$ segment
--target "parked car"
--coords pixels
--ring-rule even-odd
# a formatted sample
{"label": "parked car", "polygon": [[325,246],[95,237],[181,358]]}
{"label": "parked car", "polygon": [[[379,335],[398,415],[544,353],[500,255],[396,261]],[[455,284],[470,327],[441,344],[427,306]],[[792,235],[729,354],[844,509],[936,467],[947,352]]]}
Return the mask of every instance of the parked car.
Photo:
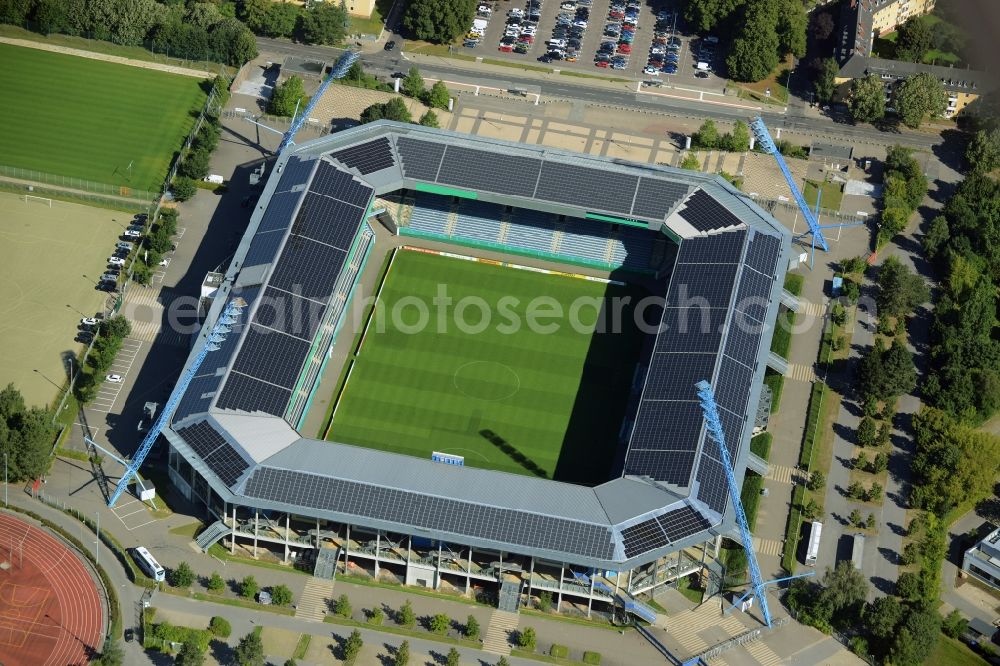
{"label": "parked car", "polygon": [[99,322],[98,318],[88,317],[80,319],[80,323],[82,326],[89,327],[97,326]]}
{"label": "parked car", "polygon": [[124,266],[125,260],[119,257],[113,256],[108,258],[107,262],[109,265],[119,267]]}
{"label": "parked car", "polygon": [[131,251],[134,247],[133,243],[125,241],[120,241],[115,244],[116,249],[126,251],[124,250]]}
{"label": "parked car", "polygon": [[122,383],[123,379],[122,375],[116,374],[108,374],[106,377],[106,381],[110,383],[116,383],[114,384]]}
{"label": "parked car", "polygon": [[384,49],[386,51],[391,51],[396,47],[396,43],[394,40],[390,40],[385,44]]}

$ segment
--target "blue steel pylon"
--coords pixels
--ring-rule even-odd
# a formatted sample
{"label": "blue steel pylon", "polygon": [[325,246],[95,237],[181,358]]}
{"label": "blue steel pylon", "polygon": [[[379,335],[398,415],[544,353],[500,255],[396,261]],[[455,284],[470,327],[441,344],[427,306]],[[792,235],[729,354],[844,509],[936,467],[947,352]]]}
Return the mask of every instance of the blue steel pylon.
{"label": "blue steel pylon", "polygon": [[801,238],[807,235],[811,235],[811,246],[810,267],[812,267],[815,250],[817,243],[823,251],[828,252],[829,247],[823,233],[823,229],[857,226],[865,222],[856,222],[827,225],[820,225],[818,221],[819,197],[817,195],[817,210],[816,214],[810,209],[795,181],[784,159],[770,135],[762,118],[759,116],[751,120],[749,126],[755,137],[763,149],[775,159],[797,204],[809,227],[809,231],[796,237]]}
{"label": "blue steel pylon", "polygon": [[127,465],[125,470],[108,502],[108,506],[112,507],[127,488],[130,481],[140,468],[162,430],[167,424],[179,402],[208,354],[220,348],[220,343],[225,340],[226,334],[231,331],[231,326],[237,322],[241,310],[247,305],[244,299],[237,297],[230,301],[209,334],[206,343],[175,387],[155,424],[150,429],[132,460]]}
{"label": "blue steel pylon", "polygon": [[343,78],[359,56],[358,52],[346,50],[334,65],[329,75],[321,84],[310,100],[306,107],[292,122],[290,127],[284,135],[277,152],[280,154],[288,145],[292,145],[296,134],[308,119],[312,111],[326,90],[333,81]]}
{"label": "blue steel pylon", "polygon": [[740,490],[735,477],[731,460],[725,441],[714,393],[709,383],[703,379],[695,385],[704,417],[708,437],[717,443],[727,479],[727,485],[730,499],[734,507],[743,545],[750,568],[752,588],[734,603],[734,607],[751,594],[757,598],[767,627],[772,626],[772,620],[767,602],[765,586],[801,577],[814,575],[814,572],[774,580],[765,582],[762,577],[753,546],[752,537],[740,497]]}

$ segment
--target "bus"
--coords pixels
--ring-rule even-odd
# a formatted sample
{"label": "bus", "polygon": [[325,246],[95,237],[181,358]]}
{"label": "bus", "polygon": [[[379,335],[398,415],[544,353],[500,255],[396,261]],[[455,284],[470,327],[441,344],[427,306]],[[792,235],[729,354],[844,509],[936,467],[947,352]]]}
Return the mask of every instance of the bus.
{"label": "bus", "polygon": [[805,562],[806,566],[815,566],[818,558],[822,529],[822,523],[814,520],[811,524]]}
{"label": "bus", "polygon": [[140,568],[146,575],[157,582],[161,582],[165,580],[165,569],[156,561],[145,547],[140,546],[133,549],[133,557]]}
{"label": "bus", "polygon": [[865,538],[863,534],[853,534],[852,563],[855,569],[861,570],[864,550]]}

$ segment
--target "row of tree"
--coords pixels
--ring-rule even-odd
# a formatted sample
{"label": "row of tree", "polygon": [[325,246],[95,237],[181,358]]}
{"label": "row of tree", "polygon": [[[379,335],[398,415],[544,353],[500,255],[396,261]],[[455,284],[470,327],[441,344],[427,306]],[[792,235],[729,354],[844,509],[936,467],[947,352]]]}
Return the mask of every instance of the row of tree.
{"label": "row of tree", "polygon": [[86,359],[87,371],[79,373],[74,389],[78,402],[85,403],[93,400],[101,383],[110,369],[124,340],[131,333],[131,326],[127,319],[119,315],[100,322],[96,339]]}
{"label": "row of tree", "polygon": [[52,412],[44,407],[27,407],[19,390],[12,384],[8,384],[0,393],[0,454],[5,457],[6,473],[9,481],[16,482],[40,478],[48,470],[49,456],[55,434]]}
{"label": "row of tree", "polygon": [[910,149],[896,145],[889,148],[884,165],[883,184],[883,209],[880,216],[879,239],[880,245],[905,230],[910,218],[922,201],[927,191],[927,181],[918,162],[913,156]]}
{"label": "row of tree", "polygon": [[274,38],[293,38],[303,43],[331,45],[340,43],[344,38],[349,18],[343,3],[333,2],[305,2],[301,4],[268,0],[240,0],[237,6],[237,15],[254,34]]}
{"label": "row of tree", "polygon": [[922,392],[929,403],[958,419],[974,425],[988,419],[1000,410],[1000,342],[997,338],[997,290],[1000,285],[1000,183],[980,173],[974,173],[959,184],[955,193],[944,206],[943,214],[933,220],[923,241],[925,253],[937,265],[941,286],[935,306],[932,329],[931,370]]}
{"label": "row of tree", "polygon": [[180,58],[220,62],[232,66],[239,66],[258,55],[254,35],[234,15],[234,6],[230,3],[198,2],[158,2],[154,0],[6,0],[0,3],[0,22],[36,29],[44,34],[55,33],[88,37],[128,46],[149,45],[156,50]]}
{"label": "row of tree", "polygon": [[739,119],[735,123],[732,131],[721,135],[712,119],[706,119],[692,137],[692,146],[699,149],[710,150],[723,150],[733,152],[747,152],[750,147],[750,133],[748,125]]}
{"label": "row of tree", "polygon": [[411,37],[435,43],[449,43],[454,41],[469,29],[476,12],[477,0],[408,0],[403,17],[403,26]]}
{"label": "row of tree", "polygon": [[[913,128],[918,128],[926,116],[936,117],[942,115],[947,107],[947,96],[941,81],[930,73],[922,72],[898,81],[894,86],[891,98],[897,115],[904,125]],[[886,116],[885,84],[879,75],[873,73],[853,80],[851,88],[851,95],[848,105],[853,119],[857,122],[879,122]]]}
{"label": "row of tree", "polygon": [[789,53],[802,58],[806,49],[806,31],[808,20],[803,3],[799,0],[688,0],[684,10],[687,21],[698,33],[719,35],[721,44],[727,45],[726,62],[730,78],[740,81],[758,81],[766,78],[777,66],[784,55]]}

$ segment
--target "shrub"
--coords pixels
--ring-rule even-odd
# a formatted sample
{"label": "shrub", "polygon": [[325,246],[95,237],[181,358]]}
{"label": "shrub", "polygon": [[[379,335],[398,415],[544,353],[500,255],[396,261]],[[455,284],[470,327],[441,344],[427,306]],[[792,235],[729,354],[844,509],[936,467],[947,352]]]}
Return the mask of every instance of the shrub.
{"label": "shrub", "polygon": [[210,154],[208,149],[196,149],[189,153],[186,158],[182,161],[178,168],[178,173],[193,180],[200,180],[204,178],[209,174],[210,168]]}
{"label": "shrub", "polygon": [[363,640],[359,631],[355,628],[345,642],[343,649],[344,657],[345,662],[352,662],[358,655],[363,645]]}
{"label": "shrub", "polygon": [[368,614],[368,622],[374,626],[378,626],[382,625],[385,615],[381,607],[377,607],[370,610]]}
{"label": "shrub", "polygon": [[184,588],[189,588],[194,581],[194,573],[186,561],[182,561],[176,568],[171,571],[170,580],[170,584],[175,587]]}
{"label": "shrub", "polygon": [[398,623],[405,627],[413,627],[416,621],[416,617],[410,601],[406,600],[398,612]]}
{"label": "shrub", "polygon": [[545,590],[540,592],[537,604],[539,610],[543,612],[547,612],[552,609],[553,602],[552,595],[550,591]]}
{"label": "shrub", "polygon": [[259,591],[259,586],[253,575],[247,575],[239,584],[239,590],[241,596],[247,599],[254,599]]}
{"label": "shrub", "polygon": [[600,666],[601,662],[601,654],[597,652],[585,651],[583,654],[583,663],[592,666]]}
{"label": "shrub", "polygon": [[478,639],[480,632],[480,626],[476,618],[470,614],[467,619],[464,629],[465,637],[471,640],[475,640]]}
{"label": "shrub", "polygon": [[350,618],[353,613],[352,607],[349,599],[346,594],[341,594],[335,602],[333,608],[335,615],[345,618]]}
{"label": "shrub", "polygon": [[407,666],[410,656],[409,644],[408,641],[404,640],[397,649],[396,652],[394,662],[394,666]]}
{"label": "shrub", "polygon": [[431,617],[429,623],[429,629],[434,633],[443,635],[448,631],[451,621],[448,615],[439,613]]}
{"label": "shrub", "polygon": [[945,618],[942,627],[942,631],[951,638],[959,638],[967,630],[968,622],[957,609],[953,609]]}
{"label": "shrub", "polygon": [[822,489],[825,485],[825,477],[821,471],[817,470],[810,475],[807,484],[807,488],[811,491],[817,491]]}
{"label": "shrub", "polygon": [[850,638],[849,645],[849,649],[856,654],[864,658],[865,658],[870,654],[868,642],[865,638],[858,636]]}
{"label": "shrub", "polygon": [[219,616],[215,616],[211,618],[209,629],[214,636],[221,638],[228,638],[231,633],[231,624],[224,618]]}
{"label": "shrub", "polygon": [[567,658],[569,651],[567,647],[562,645],[557,644],[553,644],[550,649],[550,656],[558,658]]}
{"label": "shrub", "polygon": [[171,188],[174,199],[181,202],[185,201],[193,197],[197,190],[197,187],[192,179],[182,176],[178,176],[174,178]]}
{"label": "shrub", "polygon": [[209,592],[217,594],[220,593],[224,590],[225,584],[223,579],[218,572],[213,572],[210,577],[207,583],[207,588]]}
{"label": "shrub", "polygon": [[271,599],[274,604],[278,606],[287,606],[292,602],[293,596],[292,592],[286,585],[281,584],[270,588]]}
{"label": "shrub", "polygon": [[531,627],[526,627],[526,628],[518,632],[517,641],[519,647],[528,651],[534,651],[537,643],[537,638],[535,630]]}
{"label": "shrub", "polygon": [[456,648],[452,647],[446,656],[446,666],[459,666],[461,656],[460,655]]}

